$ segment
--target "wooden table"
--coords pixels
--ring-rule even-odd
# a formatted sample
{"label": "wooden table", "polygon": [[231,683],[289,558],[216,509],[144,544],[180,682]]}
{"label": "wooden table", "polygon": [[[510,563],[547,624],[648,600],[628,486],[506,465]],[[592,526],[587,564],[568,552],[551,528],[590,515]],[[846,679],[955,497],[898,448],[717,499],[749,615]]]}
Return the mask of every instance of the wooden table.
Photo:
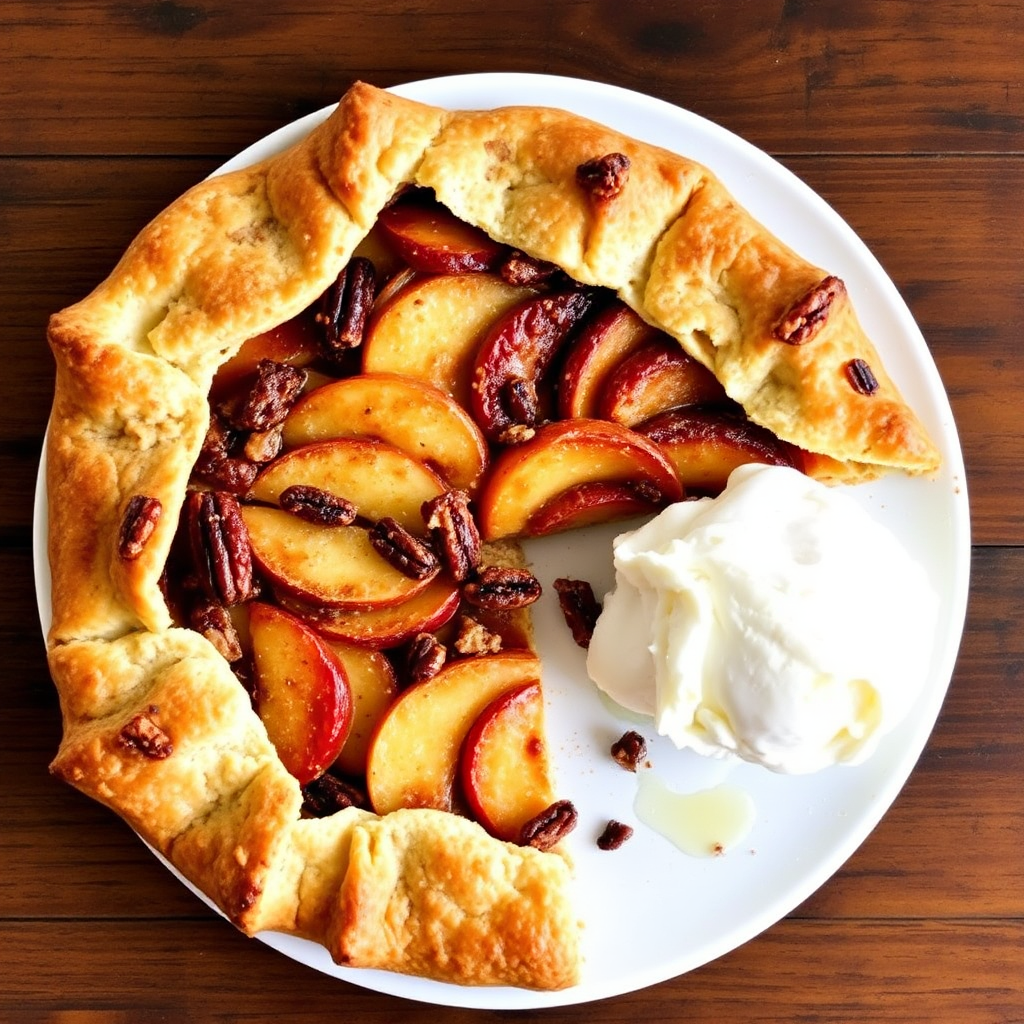
{"label": "wooden table", "polygon": [[1021,397],[1024,392],[1024,7],[1014,2],[791,0],[556,2],[549,0],[454,0],[405,4],[142,0],[136,3],[2,1],[0,5],[0,305],[4,339],[0,574],[5,669],[0,698],[0,1018],[5,1021],[364,1020],[477,1020],[494,1013],[438,1009],[368,992],[311,971],[234,932],[172,879],[117,818],[47,776],[61,727],[36,620],[30,526],[36,470],[52,389],[52,362],[43,338],[47,316],[89,291],[147,219],[226,157],[295,117],[333,102],[356,77],[384,86],[442,74],[492,70],[545,72],[596,79],[649,93],[712,119],[777,157],[834,205],[879,257],[912,308],[944,378],[963,439],[973,514],[973,580],[966,632],[951,688],[933,737],[903,793],[872,836],[830,882],[766,934],[690,975],[605,1002],[546,1012],[545,1021],[878,1021],[1020,1022],[1024,1017],[1024,635],[1020,622],[1024,586]]}

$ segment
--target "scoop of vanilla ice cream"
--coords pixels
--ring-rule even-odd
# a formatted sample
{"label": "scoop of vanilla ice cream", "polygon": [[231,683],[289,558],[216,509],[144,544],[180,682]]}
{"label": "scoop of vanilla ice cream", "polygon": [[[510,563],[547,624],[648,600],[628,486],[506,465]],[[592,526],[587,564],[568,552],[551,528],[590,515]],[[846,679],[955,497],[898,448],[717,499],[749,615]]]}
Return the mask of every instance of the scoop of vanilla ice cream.
{"label": "scoop of vanilla ice cream", "polygon": [[781,772],[806,774],[836,763],[857,763],[872,753],[881,735],[905,716],[923,685],[938,602],[923,567],[912,560],[897,538],[846,494],[788,468],[750,465],[736,469],[720,497],[676,503],[639,529],[614,541],[615,589],[607,595],[588,650],[587,669],[597,686],[626,709],[653,715],[657,730],[681,747],[716,756],[736,756]]}

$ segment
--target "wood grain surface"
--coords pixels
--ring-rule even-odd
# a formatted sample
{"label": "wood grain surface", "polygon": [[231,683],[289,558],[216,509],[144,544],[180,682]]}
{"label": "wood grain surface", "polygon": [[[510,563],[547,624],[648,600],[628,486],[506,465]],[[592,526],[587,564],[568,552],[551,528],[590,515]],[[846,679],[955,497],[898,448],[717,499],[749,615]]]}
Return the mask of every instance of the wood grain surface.
{"label": "wood grain surface", "polygon": [[[1017,2],[965,3],[952,0],[490,0],[325,3],[182,0],[50,2],[0,0],[0,318],[4,350],[0,412],[0,599],[4,668],[0,697],[0,1022],[300,1021],[337,1019],[463,1022],[507,1017],[545,1021],[832,1022],[910,1021],[1018,1024],[1024,1020],[1024,627],[1024,344],[1024,7]],[[426,77],[477,71],[526,71],[593,79],[645,92],[708,117],[771,153],[823,195],[864,239],[896,283],[920,325],[949,392],[966,459],[974,541],[970,603],[960,658],[937,727],[909,782],[875,832],[833,878],[788,917],[748,944],[697,971],[648,989],[590,1005],[506,1014],[437,1008],[376,994],[313,972],[242,936],[198,903],[113,816],[47,775],[60,735],[59,711],[39,635],[33,583],[31,520],[38,459],[52,392],[53,364],[43,336],[47,317],[98,283],[139,228],[171,199],[238,150],[294,118],[332,102],[357,78],[386,86]]]}

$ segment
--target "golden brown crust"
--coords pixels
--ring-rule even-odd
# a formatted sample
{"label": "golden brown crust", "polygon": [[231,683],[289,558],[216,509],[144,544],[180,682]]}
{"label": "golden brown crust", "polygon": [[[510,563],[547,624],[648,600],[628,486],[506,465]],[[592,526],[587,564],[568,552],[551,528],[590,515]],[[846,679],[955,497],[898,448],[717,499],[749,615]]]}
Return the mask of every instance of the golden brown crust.
{"label": "golden brown crust", "polygon": [[[439,811],[422,810],[417,813],[402,811],[360,823],[352,837],[349,868],[340,889],[338,938],[330,950],[339,963],[352,963],[471,984],[503,984],[556,989],[572,984],[578,971],[577,924],[566,901],[560,897],[569,884],[569,868],[561,857],[489,840],[474,822]],[[520,911],[524,903],[537,908],[537,914],[527,920]]]}
{"label": "golden brown crust", "polygon": [[[830,275],[799,257],[740,207],[710,171],[693,161],[641,143],[565,112],[532,108],[505,109],[456,115],[425,154],[416,182],[433,188],[446,206],[493,237],[559,265],[578,281],[610,288],[645,319],[675,337],[687,352],[712,370],[751,419],[787,441],[850,467],[829,474],[828,480],[861,480],[892,469],[928,474],[939,468],[939,453],[885,371],[878,353],[862,330],[844,289],[821,329],[805,344],[786,344],[773,329],[791,307]],[[622,153],[631,161],[623,190],[609,200],[594,200],[575,180],[578,165],[611,153]],[[880,388],[871,395],[860,395],[848,382],[845,365],[860,358],[872,369]]]}
{"label": "golden brown crust", "polygon": [[[453,115],[357,84],[335,114],[290,151],[260,164],[201,183],[142,230],[106,281],[84,300],[52,318],[49,334],[58,369],[47,455],[53,613],[49,639],[51,670],[61,698],[65,734],[52,771],[115,810],[248,933],[272,927],[322,941],[340,961],[467,983],[556,988],[574,983],[579,969],[578,929],[569,898],[569,871],[562,857],[500,844],[470,822],[430,811],[403,811],[382,819],[351,809],[321,820],[303,820],[298,783],[285,771],[243,689],[210,643],[191,631],[173,628],[158,580],[209,417],[205,398],[215,369],[247,339],[306,308],[333,281],[386,202],[407,182],[431,186],[455,213],[507,243],[556,262],[580,281],[608,286],[713,369],[756,420],[821,454],[821,475],[875,472],[876,465],[928,472],[936,463],[934,449],[888,379],[844,298],[818,338],[799,348],[766,339],[766,329],[824,273],[807,265],[748,218],[701,166],[567,114],[533,108]],[[575,182],[576,165],[615,150],[630,157],[630,178],[617,198],[597,201]],[[117,543],[126,510],[136,495],[156,499],[163,513],[139,557],[125,560]],[[833,364],[853,355],[869,361],[882,392],[854,401],[835,384]]]}

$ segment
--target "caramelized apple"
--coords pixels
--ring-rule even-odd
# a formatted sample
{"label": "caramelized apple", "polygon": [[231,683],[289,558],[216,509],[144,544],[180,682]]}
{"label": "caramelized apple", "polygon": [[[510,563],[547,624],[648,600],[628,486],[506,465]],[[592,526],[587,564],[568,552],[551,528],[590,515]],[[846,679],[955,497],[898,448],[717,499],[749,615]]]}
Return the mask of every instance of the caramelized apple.
{"label": "caramelized apple", "polygon": [[402,807],[428,807],[449,810],[453,807],[453,792],[461,746],[474,721],[493,699],[500,694],[540,678],[540,662],[532,653],[517,651],[463,659],[449,663],[434,676],[403,691],[381,720],[370,748],[367,773],[368,790],[374,811],[383,814]]}
{"label": "caramelized apple", "polygon": [[286,447],[291,448],[315,442],[346,437],[362,437],[384,441],[434,470],[451,488],[475,491],[488,461],[488,449],[482,434],[470,415],[445,394],[427,382],[392,374],[361,374],[337,381],[308,394],[293,407],[284,424],[283,440]]}
{"label": "caramelized apple", "polygon": [[383,653],[337,641],[327,641],[327,646],[338,658],[345,670],[351,692],[353,709],[351,725],[347,738],[332,766],[344,774],[360,778],[365,772],[369,746],[377,725],[398,693],[397,677],[391,663]]}
{"label": "caramelized apple", "polygon": [[385,208],[379,215],[378,225],[387,241],[409,266],[420,272],[435,274],[451,274],[497,270],[506,249],[482,231],[457,218],[429,194],[413,193]]}
{"label": "caramelized apple", "polygon": [[488,440],[499,441],[510,427],[518,425],[532,426],[539,417],[538,391],[542,378],[559,349],[593,306],[593,293],[582,289],[568,291],[534,297],[499,319],[485,337],[477,353],[473,374],[472,407],[474,416]]}
{"label": "caramelized apple", "polygon": [[684,406],[726,401],[725,389],[709,370],[684,352],[675,340],[659,333],[621,361],[610,373],[601,390],[598,417],[633,426],[669,409]]}
{"label": "caramelized apple", "polygon": [[416,278],[395,293],[389,302],[381,304],[371,320],[363,346],[363,373],[400,373],[431,383],[445,393],[454,397],[460,406],[468,408],[475,356],[485,333],[496,319],[532,294],[530,290],[510,285],[495,275],[470,273]]}
{"label": "caramelized apple", "polygon": [[344,667],[338,658],[310,628],[280,608],[261,602],[250,604],[249,624],[254,664],[254,698],[256,709],[286,769],[304,784],[319,776],[339,755],[350,731],[353,714],[352,694]]}
{"label": "caramelized apple", "polygon": [[663,413],[635,428],[659,447],[673,464],[680,479],[687,489],[706,494],[716,494],[723,489],[732,470],[746,463],[762,463],[802,467],[800,450],[782,441],[773,434],[736,413],[695,408],[674,410]]}
{"label": "caramelized apple", "polygon": [[329,638],[368,648],[384,649],[399,646],[420,632],[433,632],[449,621],[458,609],[460,597],[457,587],[444,577],[435,577],[425,588],[399,603],[386,607],[361,608],[293,607],[294,612],[308,622],[320,633]]}
{"label": "caramelized apple", "polygon": [[566,355],[558,381],[558,413],[561,418],[577,417],[596,418],[601,391],[607,377],[624,358],[660,333],[621,302],[616,301],[588,319]]}
{"label": "caramelized apple", "polygon": [[527,531],[530,536],[538,536],[658,512],[660,502],[645,495],[642,489],[627,483],[600,480],[585,482],[569,488],[552,498],[531,514],[527,522]]}
{"label": "caramelized apple", "polygon": [[639,492],[658,505],[681,499],[683,491],[671,462],[653,442],[622,425],[598,420],[572,419],[547,424],[537,429],[533,438],[522,444],[504,450],[492,465],[492,470],[478,500],[480,531],[485,540],[513,536],[528,536],[530,518],[558,495],[582,484],[597,482],[628,482],[639,488]]}
{"label": "caramelized apple", "polygon": [[372,546],[367,529],[359,526],[325,526],[305,521],[277,508],[244,505],[241,512],[248,531],[253,556],[260,569],[276,588],[310,604],[350,608],[383,607],[400,604],[427,587],[431,578],[412,579],[387,562]]}
{"label": "caramelized apple", "polygon": [[365,438],[346,438],[301,446],[278,458],[260,473],[252,487],[250,497],[260,502],[277,503],[283,490],[296,485],[312,486],[353,503],[361,516],[374,521],[390,516],[411,532],[423,534],[424,526],[420,513],[421,504],[443,492],[444,484],[436,474],[416,459],[389,444]]}
{"label": "caramelized apple", "polygon": [[539,682],[530,682],[499,695],[481,712],[467,734],[460,756],[460,779],[463,792],[474,816],[492,835],[507,841],[516,841],[524,824],[551,805],[555,798],[550,779],[549,760],[545,742],[543,697]]}

